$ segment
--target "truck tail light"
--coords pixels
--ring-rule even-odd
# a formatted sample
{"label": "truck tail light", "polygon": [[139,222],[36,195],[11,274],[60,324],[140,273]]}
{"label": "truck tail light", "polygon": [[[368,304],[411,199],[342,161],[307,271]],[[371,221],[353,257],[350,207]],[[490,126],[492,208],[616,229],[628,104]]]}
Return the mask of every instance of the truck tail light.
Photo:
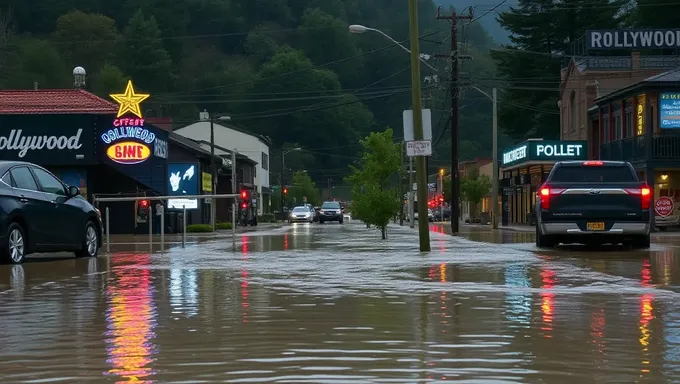
{"label": "truck tail light", "polygon": [[560,189],[552,188],[548,185],[544,185],[539,191],[541,206],[542,209],[546,210],[550,209],[550,203],[551,197],[558,195],[564,192],[564,189]]}
{"label": "truck tail light", "polygon": [[602,161],[597,160],[593,161],[586,161],[581,164],[584,166],[603,166],[604,164],[604,162]]}
{"label": "truck tail light", "polygon": [[651,189],[646,184],[640,188],[628,188],[624,190],[630,195],[640,196],[641,201],[641,208],[644,210],[650,209],[651,205],[652,197]]}

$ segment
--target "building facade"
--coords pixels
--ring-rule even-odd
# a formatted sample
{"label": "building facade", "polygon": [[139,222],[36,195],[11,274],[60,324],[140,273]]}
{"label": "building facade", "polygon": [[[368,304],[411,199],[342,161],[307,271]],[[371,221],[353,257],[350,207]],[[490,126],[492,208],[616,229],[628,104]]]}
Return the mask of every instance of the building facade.
{"label": "building facade", "polygon": [[211,131],[214,131],[214,143],[216,148],[221,148],[221,154],[230,156],[232,150],[255,164],[253,176],[254,191],[258,204],[258,214],[270,213],[271,198],[269,163],[269,154],[271,143],[267,138],[250,133],[237,127],[232,124],[226,125],[220,119],[211,122],[209,117],[205,112],[200,115],[203,120],[178,129],[173,132],[196,141],[204,148],[210,150],[211,144]]}
{"label": "building facade", "polygon": [[501,157],[501,177],[500,181],[501,199],[501,225],[520,224],[530,224],[538,189],[546,180],[555,163],[562,160],[588,160],[587,141],[549,141],[541,139],[531,139],[514,146],[503,150]]}
{"label": "building facade", "polygon": [[[642,56],[637,52],[633,52],[628,56],[576,56],[570,59],[567,65],[561,72],[560,97],[558,104],[560,119],[560,140],[590,140],[593,133],[588,124],[589,120],[589,110],[596,100],[618,90],[680,65],[680,58],[676,57]],[[598,148],[591,146],[591,150]]]}
{"label": "building facade", "polygon": [[654,199],[656,208],[655,223],[661,228],[680,225],[680,69],[675,69],[643,80],[597,99],[589,114],[589,121],[594,134],[588,142],[597,147],[593,159],[627,161],[635,167],[641,180],[646,181],[654,191]]}

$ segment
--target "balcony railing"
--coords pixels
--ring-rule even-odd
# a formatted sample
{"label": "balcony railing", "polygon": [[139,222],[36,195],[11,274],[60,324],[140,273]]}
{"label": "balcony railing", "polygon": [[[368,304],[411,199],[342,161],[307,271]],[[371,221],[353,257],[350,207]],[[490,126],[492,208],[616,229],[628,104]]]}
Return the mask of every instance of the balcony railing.
{"label": "balcony railing", "polygon": [[680,132],[669,132],[665,133],[654,133],[652,143],[651,159],[648,159],[647,152],[647,143],[645,135],[632,138],[628,138],[604,144],[600,146],[600,159],[604,160],[625,161],[631,162],[649,160],[676,160],[680,162]]}

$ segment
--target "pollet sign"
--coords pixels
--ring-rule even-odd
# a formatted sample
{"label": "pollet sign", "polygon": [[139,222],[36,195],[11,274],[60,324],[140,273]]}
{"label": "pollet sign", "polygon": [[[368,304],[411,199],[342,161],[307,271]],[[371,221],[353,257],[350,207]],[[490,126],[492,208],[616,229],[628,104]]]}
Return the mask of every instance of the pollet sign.
{"label": "pollet sign", "polygon": [[23,135],[22,129],[12,129],[7,136],[0,136],[0,151],[18,151],[17,157],[23,159],[29,151],[38,150],[76,150],[82,147],[81,137],[83,130],[79,128],[73,136],[39,135]]}

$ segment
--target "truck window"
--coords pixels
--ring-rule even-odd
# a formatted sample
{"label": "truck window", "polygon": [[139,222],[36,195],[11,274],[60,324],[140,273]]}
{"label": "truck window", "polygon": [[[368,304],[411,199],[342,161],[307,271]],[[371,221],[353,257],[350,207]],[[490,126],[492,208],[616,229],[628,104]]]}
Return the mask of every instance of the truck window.
{"label": "truck window", "polygon": [[595,183],[638,182],[637,177],[628,166],[582,166],[578,167],[568,166],[558,167],[554,172],[550,181],[556,182],[579,183]]}

